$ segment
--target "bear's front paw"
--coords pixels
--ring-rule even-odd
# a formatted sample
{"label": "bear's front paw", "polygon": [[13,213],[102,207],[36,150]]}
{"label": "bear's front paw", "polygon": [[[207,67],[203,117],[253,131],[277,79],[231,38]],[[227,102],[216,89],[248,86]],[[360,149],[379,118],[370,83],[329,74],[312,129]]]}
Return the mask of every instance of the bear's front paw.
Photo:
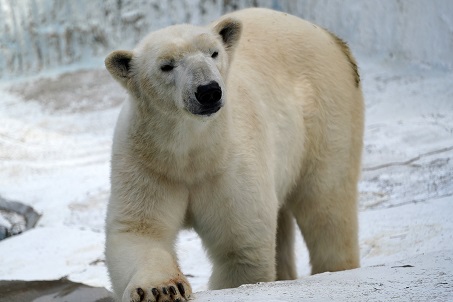
{"label": "bear's front paw", "polygon": [[157,286],[136,286],[126,290],[123,296],[123,302],[179,302],[188,301],[191,294],[191,288],[187,281],[183,280],[169,280],[168,282],[161,284]]}

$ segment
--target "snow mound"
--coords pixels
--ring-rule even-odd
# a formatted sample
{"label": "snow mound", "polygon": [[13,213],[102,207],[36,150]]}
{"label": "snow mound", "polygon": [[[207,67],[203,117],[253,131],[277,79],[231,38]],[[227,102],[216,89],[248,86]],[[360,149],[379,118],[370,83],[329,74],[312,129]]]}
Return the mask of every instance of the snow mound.
{"label": "snow mound", "polygon": [[365,301],[371,300],[376,301],[449,301],[453,298],[453,269],[452,260],[453,250],[423,254],[406,260],[384,265],[363,268],[347,271],[332,273],[325,273],[308,277],[301,280],[269,283],[262,283],[254,285],[245,285],[238,288],[223,290],[196,293],[194,301],[199,302],[213,302],[218,301],[227,302],[268,301],[266,302],[283,301]]}

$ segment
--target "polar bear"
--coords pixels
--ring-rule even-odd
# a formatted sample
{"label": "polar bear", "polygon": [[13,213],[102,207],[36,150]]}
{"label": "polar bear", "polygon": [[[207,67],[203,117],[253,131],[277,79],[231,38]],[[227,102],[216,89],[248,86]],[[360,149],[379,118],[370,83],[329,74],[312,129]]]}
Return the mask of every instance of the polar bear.
{"label": "polar bear", "polygon": [[363,100],[357,66],[346,44],[324,29],[291,15],[266,9],[255,8],[235,12],[224,16],[209,26],[176,25],[148,34],[133,51],[114,51],[104,60],[108,71],[130,94],[120,114],[115,131],[112,154],[111,191],[106,223],[106,260],[113,289],[119,301],[186,301],[193,293],[188,281],[179,268],[174,246],[178,231],[185,227],[193,228],[199,235],[214,267],[209,283],[211,289],[235,287],[242,284],[296,278],[294,255],[294,217],[308,248],[313,274],[359,267],[357,207],[357,191],[363,136]]}

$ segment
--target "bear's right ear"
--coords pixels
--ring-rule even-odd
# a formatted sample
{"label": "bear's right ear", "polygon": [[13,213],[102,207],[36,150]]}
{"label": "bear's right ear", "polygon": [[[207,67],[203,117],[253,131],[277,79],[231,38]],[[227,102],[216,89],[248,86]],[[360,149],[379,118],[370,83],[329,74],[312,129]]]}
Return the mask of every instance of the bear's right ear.
{"label": "bear's right ear", "polygon": [[214,32],[220,35],[227,51],[233,50],[240,38],[242,30],[242,24],[239,20],[230,17],[222,20],[214,26]]}
{"label": "bear's right ear", "polygon": [[105,65],[107,69],[114,78],[118,81],[125,86],[130,77],[131,62],[133,55],[132,51],[119,50],[111,53],[106,57],[105,61]]}

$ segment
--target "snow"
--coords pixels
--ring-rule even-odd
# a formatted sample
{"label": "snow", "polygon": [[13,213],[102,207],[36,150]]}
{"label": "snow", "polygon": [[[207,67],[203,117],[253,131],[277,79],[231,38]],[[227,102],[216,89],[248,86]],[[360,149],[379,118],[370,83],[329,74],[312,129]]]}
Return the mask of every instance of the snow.
{"label": "snow", "polygon": [[[339,30],[344,38],[351,41],[359,63],[366,102],[366,124],[362,179],[360,183],[360,240],[362,269],[309,276],[308,254],[301,236],[297,236],[297,265],[299,279],[295,281],[248,285],[225,291],[206,291],[211,268],[198,236],[193,231],[182,231],[177,241],[177,252],[183,272],[189,277],[198,301],[288,301],[363,300],[432,301],[453,300],[453,219],[453,79],[452,60],[453,46],[441,38],[452,29],[453,19],[446,16],[450,2],[443,2],[444,11],[431,4],[425,15],[415,7],[403,5],[403,21],[393,16],[386,16],[395,27],[395,34],[386,26],[375,40],[387,42],[366,49],[367,33],[359,32],[354,37],[352,21],[365,22],[365,18],[348,19],[344,10],[336,0],[322,16],[322,5],[302,0],[295,11],[311,9],[307,16]],[[125,93],[101,67],[100,59],[46,71],[34,77],[4,79],[0,85],[0,195],[5,198],[20,201],[34,207],[42,216],[36,228],[0,242],[0,280],[51,280],[66,276],[72,281],[110,288],[104,261],[104,219],[109,192],[109,165],[113,128]],[[432,39],[422,45],[415,34],[407,35],[409,42],[397,41],[408,29],[397,22],[409,22],[411,14],[414,10],[431,24],[421,35]],[[365,10],[372,23],[377,21],[368,2],[350,1],[351,16],[357,16],[357,11]],[[121,17],[127,22],[143,19],[138,12],[124,11]],[[448,24],[435,34],[432,23]],[[385,10],[396,4],[392,0],[381,4]],[[380,55],[394,50],[396,56]],[[283,9],[291,10],[290,0]],[[380,31],[376,26],[371,28],[376,34]],[[329,15],[346,21],[329,19]],[[192,17],[198,22],[202,16]],[[334,14],[335,6],[340,13]],[[221,8],[213,7],[210,12]]]}

